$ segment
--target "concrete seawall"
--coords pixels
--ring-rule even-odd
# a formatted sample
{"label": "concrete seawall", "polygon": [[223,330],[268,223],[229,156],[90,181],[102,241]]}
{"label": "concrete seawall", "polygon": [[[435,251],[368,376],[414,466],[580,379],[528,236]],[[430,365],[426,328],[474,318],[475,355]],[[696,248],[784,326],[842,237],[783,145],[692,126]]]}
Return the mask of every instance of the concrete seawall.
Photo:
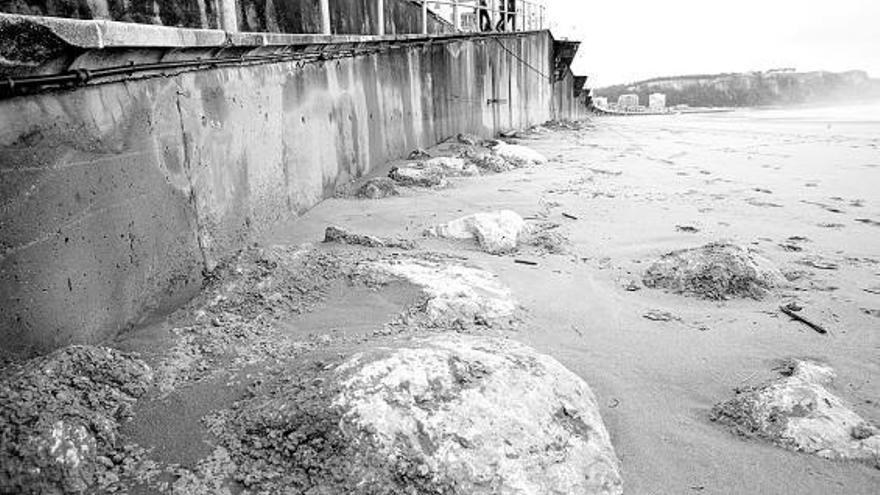
{"label": "concrete seawall", "polygon": [[548,31],[396,45],[378,53],[305,64],[291,62],[197,71],[16,97],[0,101],[0,322],[0,334],[6,351],[19,356],[71,343],[98,341],[192,295],[200,287],[204,272],[245,245],[250,236],[278,221],[301,213],[332,193],[336,185],[362,175],[387,162],[461,132],[490,137],[505,129],[520,128],[550,120],[574,117],[576,112],[570,72],[559,81],[551,80],[554,42]]}

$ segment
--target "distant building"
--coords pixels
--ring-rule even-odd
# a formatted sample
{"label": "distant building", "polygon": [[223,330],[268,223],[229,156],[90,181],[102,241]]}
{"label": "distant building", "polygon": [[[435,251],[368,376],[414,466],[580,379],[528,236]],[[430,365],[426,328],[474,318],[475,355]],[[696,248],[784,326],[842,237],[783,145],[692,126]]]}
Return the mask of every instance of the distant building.
{"label": "distant building", "polygon": [[621,109],[634,108],[639,106],[639,96],[636,94],[625,94],[618,97],[618,105]]}
{"label": "distant building", "polygon": [[608,101],[607,97],[593,97],[593,104],[595,107],[604,109],[608,108]]}
{"label": "distant building", "polygon": [[649,95],[649,107],[651,111],[664,111],[666,108],[666,95],[662,93],[654,93]]}

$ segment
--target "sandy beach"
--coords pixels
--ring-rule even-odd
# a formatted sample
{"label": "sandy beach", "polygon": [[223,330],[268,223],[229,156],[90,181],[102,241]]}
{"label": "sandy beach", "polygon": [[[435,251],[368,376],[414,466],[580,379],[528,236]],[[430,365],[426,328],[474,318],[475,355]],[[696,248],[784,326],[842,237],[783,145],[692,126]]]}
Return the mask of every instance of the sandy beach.
{"label": "sandy beach", "polygon": [[[112,344],[119,350],[137,352],[154,371],[155,387],[133,405],[133,420],[121,426],[121,444],[129,445],[115,462],[123,480],[104,483],[134,493],[240,493],[244,486],[227,482],[236,470],[228,449],[218,447],[225,411],[242,399],[260,395],[260,386],[279,376],[303,376],[367,348],[386,346],[442,331],[417,322],[426,307],[424,289],[405,280],[377,282],[349,267],[393,262],[419,255],[424,267],[460,263],[489,275],[490,293],[516,301],[517,314],[508,324],[458,329],[523,343],[555,359],[591,386],[619,461],[625,494],[876,494],[880,472],[871,462],[831,460],[738,435],[710,419],[712,408],[742,389],[772,380],[785,359],[807,358],[830,365],[838,375],[829,389],[871,425],[880,422],[880,121],[852,113],[806,109],[752,111],[707,115],[596,118],[578,125],[548,125],[525,131],[510,140],[547,156],[549,163],[474,177],[452,177],[445,188],[403,188],[400,195],[376,200],[341,197],[327,200],[297,219],[262,234],[254,249],[220,268],[201,296],[161,321],[126,334]],[[668,252],[720,241],[733,243],[769,261],[787,280],[761,299],[706,300],[646,287],[642,280],[649,265]],[[426,229],[468,214],[512,209],[530,225],[554,231],[554,250],[527,244],[514,253],[495,255],[480,250],[475,243],[423,236]],[[330,224],[360,234],[399,239],[393,247],[349,246],[321,243]],[[796,301],[826,335],[780,313],[780,305]]]}
{"label": "sandy beach", "polygon": [[[880,121],[807,109],[739,112],[730,114],[596,119],[581,130],[540,131],[517,141],[550,157],[550,165],[473,179],[458,179],[451,189],[377,201],[329,200],[298,221],[267,236],[269,244],[321,239],[325,225],[336,224],[369,234],[412,237],[431,225],[469,213],[509,208],[527,217],[556,221],[571,242],[570,254],[534,258],[538,266],[516,265],[510,257],[493,256],[442,241],[427,241],[427,248],[458,254],[498,275],[527,310],[526,322],[511,336],[555,357],[595,388],[620,461],[627,494],[709,493],[714,494],[875,494],[880,472],[872,466],[827,460],[736,437],[706,419],[712,406],[730,396],[734,388],[759,383],[773,376],[772,368],[786,357],[811,357],[831,364],[839,372],[834,390],[871,423],[880,423],[880,298],[875,291],[880,279]],[[647,264],[669,250],[699,246],[719,239],[755,248],[784,271],[803,271],[803,276],[763,301],[704,301],[647,289],[626,291],[629,281],[638,281]],[[779,302],[795,299],[818,316],[830,331],[824,336],[778,313]],[[654,308],[675,314],[681,321],[656,322],[642,316]],[[800,263],[814,257],[831,262],[832,269],[817,269]],[[784,246],[790,237],[805,237],[798,252]]]}

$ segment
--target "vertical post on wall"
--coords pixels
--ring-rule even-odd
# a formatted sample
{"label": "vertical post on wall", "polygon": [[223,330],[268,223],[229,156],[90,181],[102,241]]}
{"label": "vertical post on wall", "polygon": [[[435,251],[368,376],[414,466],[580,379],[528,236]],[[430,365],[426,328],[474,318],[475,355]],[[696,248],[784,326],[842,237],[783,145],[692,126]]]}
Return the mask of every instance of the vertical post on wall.
{"label": "vertical post on wall", "polygon": [[236,4],[236,0],[222,0],[221,13],[222,29],[227,32],[238,32],[238,26]]}
{"label": "vertical post on wall", "polygon": [[496,15],[497,0],[489,0],[489,20],[490,26],[489,30],[494,32],[496,25],[495,19]]}
{"label": "vertical post on wall", "polygon": [[385,35],[385,0],[377,0],[377,28],[376,33],[379,37]]}
{"label": "vertical post on wall", "polygon": [[322,24],[322,34],[328,35],[332,34],[331,29],[330,15],[329,0],[320,0],[320,9]]}
{"label": "vertical post on wall", "polygon": [[422,34],[427,35],[428,33],[428,7],[427,0],[422,0]]}
{"label": "vertical post on wall", "polygon": [[452,13],[453,27],[456,32],[461,30],[459,14],[459,0],[453,0],[453,7]]}

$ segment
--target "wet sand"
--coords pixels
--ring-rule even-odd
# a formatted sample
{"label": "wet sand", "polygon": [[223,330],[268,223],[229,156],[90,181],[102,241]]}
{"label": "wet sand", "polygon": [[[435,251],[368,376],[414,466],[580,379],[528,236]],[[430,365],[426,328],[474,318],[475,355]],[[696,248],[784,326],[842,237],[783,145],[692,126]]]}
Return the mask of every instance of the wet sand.
{"label": "wet sand", "polygon": [[[594,387],[621,463],[627,494],[727,493],[796,494],[874,494],[880,484],[880,470],[865,464],[831,461],[735,436],[707,419],[711,406],[732,396],[733,388],[760,383],[774,375],[772,368],[787,357],[810,357],[827,362],[839,373],[833,390],[869,422],[880,424],[880,295],[869,290],[880,285],[880,226],[880,154],[880,123],[848,122],[824,117],[799,119],[796,114],[735,112],[731,114],[598,119],[582,130],[543,130],[518,141],[550,157],[549,165],[476,178],[454,179],[451,189],[421,190],[382,200],[333,199],[265,236],[265,244],[319,242],[327,225],[336,224],[360,233],[419,239],[424,228],[470,213],[508,208],[526,217],[557,222],[571,242],[569,255],[516,255],[539,263],[535,267],[514,263],[514,257],[488,255],[469,244],[422,238],[421,247],[467,257],[469,262],[497,274],[527,311],[526,320],[511,336],[555,357]],[[721,238],[756,249],[786,272],[803,272],[790,286],[761,301],[704,301],[648,289],[626,290],[658,256],[670,250],[698,246]],[[779,314],[778,304],[796,299],[830,330],[824,336]],[[649,310],[669,311],[682,321],[653,321],[642,317]]]}

